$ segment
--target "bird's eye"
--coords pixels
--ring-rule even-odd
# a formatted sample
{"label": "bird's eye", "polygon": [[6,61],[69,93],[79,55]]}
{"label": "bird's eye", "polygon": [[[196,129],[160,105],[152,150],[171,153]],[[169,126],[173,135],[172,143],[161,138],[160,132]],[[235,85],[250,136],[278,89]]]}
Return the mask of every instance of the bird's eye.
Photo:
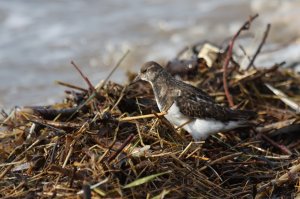
{"label": "bird's eye", "polygon": [[140,71],[141,73],[145,73],[150,70],[152,70],[155,65],[151,62],[148,62],[146,63],[142,66]]}
{"label": "bird's eye", "polygon": [[146,66],[148,67],[144,67],[141,69],[141,73],[145,73],[152,67]]}

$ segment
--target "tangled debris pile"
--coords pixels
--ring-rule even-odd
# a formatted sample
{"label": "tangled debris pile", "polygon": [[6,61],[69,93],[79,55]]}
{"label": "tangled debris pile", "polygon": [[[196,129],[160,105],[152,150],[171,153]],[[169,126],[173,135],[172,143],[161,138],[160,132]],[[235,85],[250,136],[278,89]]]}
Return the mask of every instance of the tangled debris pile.
{"label": "tangled debris pile", "polygon": [[299,107],[296,102],[300,100],[300,76],[291,70],[281,68],[281,64],[276,64],[267,69],[258,69],[252,66],[244,70],[233,60],[231,52],[234,38],[231,43],[224,53],[218,52],[210,62],[198,57],[197,45],[192,52],[192,56],[184,59],[179,56],[166,65],[169,72],[182,78],[203,89],[214,97],[217,102],[224,105],[237,104],[238,108],[258,111],[257,125],[252,128],[236,130],[211,136],[204,142],[195,143],[187,133],[170,125],[158,111],[150,85],[142,82],[128,86],[105,81],[94,87],[75,65],[88,84],[88,89],[60,82],[73,90],[66,90],[67,96],[63,103],[42,107],[30,107],[18,109],[9,115],[2,113],[5,118],[1,123],[0,160],[0,198],[72,198],[77,197],[92,198],[186,198],[190,197],[213,198],[251,198],[280,197],[287,198],[299,196],[299,177],[300,163],[299,159],[300,139]]}

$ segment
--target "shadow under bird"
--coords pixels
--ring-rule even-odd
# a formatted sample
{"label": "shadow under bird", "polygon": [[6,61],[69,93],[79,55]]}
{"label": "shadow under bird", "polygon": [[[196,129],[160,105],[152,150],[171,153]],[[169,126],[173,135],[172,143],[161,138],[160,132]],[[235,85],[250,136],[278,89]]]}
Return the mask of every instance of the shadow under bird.
{"label": "shadow under bird", "polygon": [[140,72],[132,83],[141,80],[147,81],[151,84],[159,110],[166,112],[165,118],[171,123],[177,127],[181,127],[191,134],[195,140],[204,140],[210,135],[221,131],[225,132],[236,128],[248,126],[252,124],[249,120],[256,117],[256,113],[252,111],[242,110],[234,110],[227,107],[224,107],[216,103],[212,97],[200,89],[176,79],[161,66],[155,62],[151,61],[145,63],[141,68]]}

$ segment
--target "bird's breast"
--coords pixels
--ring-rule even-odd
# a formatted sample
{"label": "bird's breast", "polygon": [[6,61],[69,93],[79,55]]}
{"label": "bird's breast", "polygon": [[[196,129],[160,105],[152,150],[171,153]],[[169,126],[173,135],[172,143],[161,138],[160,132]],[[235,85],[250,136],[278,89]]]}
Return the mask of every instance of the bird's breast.
{"label": "bird's breast", "polygon": [[178,107],[176,102],[175,101],[167,111],[167,115],[166,113],[165,118],[169,121],[174,125],[176,126],[180,126],[184,124],[185,123],[187,123],[190,119],[190,118],[181,113],[179,107]]}

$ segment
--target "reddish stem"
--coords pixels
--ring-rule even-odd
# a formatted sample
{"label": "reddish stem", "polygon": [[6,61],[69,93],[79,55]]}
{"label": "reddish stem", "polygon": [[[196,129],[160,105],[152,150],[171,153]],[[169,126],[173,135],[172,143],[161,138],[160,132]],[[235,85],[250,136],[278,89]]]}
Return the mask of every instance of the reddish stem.
{"label": "reddish stem", "polygon": [[234,43],[236,39],[243,30],[248,30],[250,27],[251,22],[256,18],[258,17],[258,14],[255,15],[249,18],[250,19],[243,24],[243,25],[236,33],[230,41],[225,60],[223,67],[223,85],[225,94],[227,99],[230,106],[231,107],[235,106],[234,105],[231,94],[230,93],[228,88],[227,79],[227,71],[230,60],[232,56],[232,54]]}

